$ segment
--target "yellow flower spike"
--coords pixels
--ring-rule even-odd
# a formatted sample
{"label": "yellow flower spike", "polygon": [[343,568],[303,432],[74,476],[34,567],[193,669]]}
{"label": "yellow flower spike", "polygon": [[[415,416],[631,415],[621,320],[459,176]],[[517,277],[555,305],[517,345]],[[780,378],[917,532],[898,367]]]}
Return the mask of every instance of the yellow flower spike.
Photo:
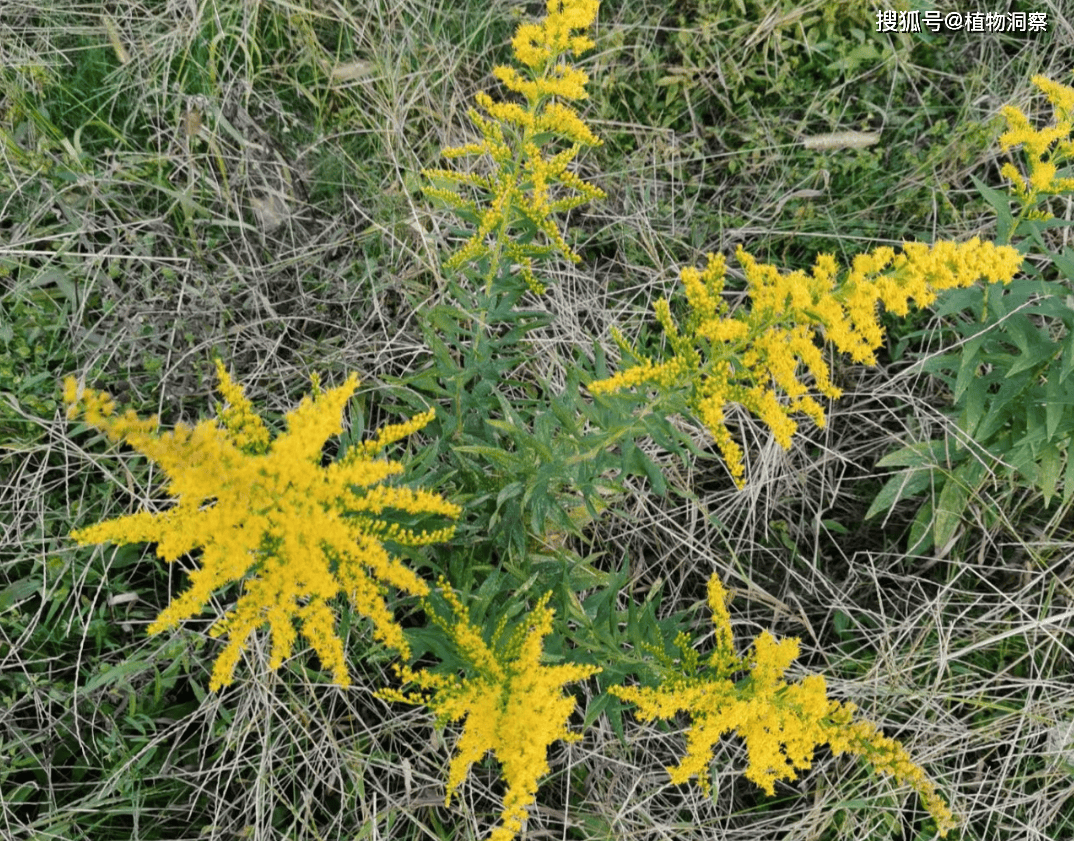
{"label": "yellow flower spike", "polygon": [[[716,633],[716,648],[698,671],[699,657],[684,634],[675,641],[682,651],[680,670],[668,674],[658,687],[610,687],[611,694],[636,705],[641,720],[669,719],[684,711],[691,715],[692,725],[686,733],[686,751],[678,765],[667,767],[671,783],[684,783],[694,778],[705,793],[710,789],[709,769],[717,741],[730,732],[745,740],[748,758],[745,776],[770,795],[775,794],[775,782],[796,780],[799,771],[810,769],[816,747],[827,743],[835,755],[848,752],[867,758],[877,773],[888,774],[916,790],[943,838],[955,825],[952,814],[933,784],[900,744],[882,735],[872,723],[853,720],[855,706],[828,700],[824,677],[812,674],[795,683],[788,683],[784,674],[800,653],[798,639],[778,639],[763,631],[743,658],[734,656],[732,631],[725,590],[715,574],[708,582],[708,600]],[[737,682],[732,679],[741,670],[750,674]]]}
{"label": "yellow flower spike", "polygon": [[440,724],[466,719],[449,770],[445,802],[446,806],[467,775],[470,766],[492,751],[502,766],[506,787],[500,825],[489,835],[490,841],[510,841],[519,834],[543,776],[549,772],[547,749],[556,740],[573,741],[582,737],[567,730],[567,722],[576,705],[573,697],[563,695],[562,687],[600,672],[598,667],[575,665],[541,666],[543,640],[552,630],[553,611],[548,607],[550,592],[539,600],[517,633],[502,642],[503,626],[496,629],[494,648],[488,645],[454,592],[442,581],[443,595],[455,615],[451,623],[431,611],[434,622],[452,636],[459,651],[472,666],[477,675],[469,678],[398,669],[400,678],[416,683],[423,692],[406,694],[394,689],[376,693],[385,700],[429,704]]}
{"label": "yellow flower spike", "polygon": [[1069,164],[1074,158],[1074,144],[1071,137],[1074,132],[1074,88],[1050,80],[1042,76],[1035,76],[1032,81],[1046,95],[1054,110],[1056,125],[1035,130],[1026,115],[1016,107],[1006,105],[1001,111],[1009,127],[998,139],[1004,152],[1022,145],[1027,156],[1028,178],[1011,163],[1004,163],[1000,172],[1012,185],[1014,194],[1024,206],[1022,218],[1050,218],[1046,211],[1033,208],[1041,198],[1074,191],[1074,178],[1057,178],[1060,164]]}
{"label": "yellow flower spike", "polygon": [[1047,97],[1049,101],[1055,109],[1058,120],[1069,120],[1074,119],[1074,87],[1067,86],[1053,81],[1041,75],[1033,76],[1032,81]]}
{"label": "yellow flower spike", "polygon": [[715,630],[716,644],[716,652],[723,651],[733,652],[733,635],[729,610],[730,597],[717,575],[712,575],[707,583],[707,603],[712,614],[712,619]]}
{"label": "yellow flower spike", "polygon": [[[825,341],[862,364],[875,364],[874,350],[884,341],[876,310],[879,302],[895,314],[907,314],[910,302],[925,307],[934,301],[938,290],[968,286],[980,280],[1008,283],[1018,271],[1023,259],[1016,249],[973,238],[969,242],[904,243],[901,254],[886,246],[855,257],[841,282],[833,255],[818,255],[811,272],[782,272],[774,265],[762,264],[741,248],[736,252],[747,279],[751,308],[728,315],[720,297],[725,266],[722,258],[710,254],[704,274],[688,267],[681,273],[689,313],[681,326],[675,322],[665,298],[654,303],[654,311],[673,351],[670,359],[659,364],[640,356],[620,335],[615,339],[625,353],[639,360],[635,366],[588,385],[591,395],[609,394],[645,386],[688,390],[690,410],[710,431],[738,488],[744,486],[741,448],[734,443],[725,422],[724,406],[735,401],[763,420],[783,449],[789,448],[798,424],[790,416],[801,411],[823,428],[825,412],[810,390],[834,400],[840,397],[821,350]],[[802,367],[813,383],[802,379]]]}
{"label": "yellow flower spike", "polygon": [[229,405],[218,412],[222,423],[239,449],[251,453],[264,453],[270,441],[269,432],[263,421],[255,412],[242,387],[234,383],[221,360],[216,359],[216,368],[219,381],[218,390],[220,394]]}
{"label": "yellow flower spike", "polygon": [[63,383],[72,418],[82,413],[87,423],[105,432],[112,441],[122,440],[160,466],[168,479],[166,490],[177,502],[159,515],[141,511],[75,531],[71,537],[81,544],[156,542],[158,556],[168,562],[201,548],[200,566],[190,574],[189,585],[147,629],[158,634],[201,612],[214,591],[235,581],[244,581],[237,605],[213,625],[212,635],[229,637],[214,667],[210,688],[215,691],[229,684],[249,634],[268,624],[272,639],[270,667],[276,670],[292,652],[297,638],[296,623],[338,685],[349,685],[345,656],[328,601],[342,592],[373,625],[375,638],[406,655],[407,642],[385,603],[379,581],[419,597],[428,593],[427,584],[386,550],[382,538],[400,545],[420,545],[452,536],[453,527],[419,530],[385,527],[383,513],[392,510],[456,519],[460,509],[428,491],[378,486],[403,468],[396,463],[372,460],[387,445],[431,421],[430,412],[382,430],[373,441],[353,448],[346,458],[322,468],[320,462],[324,441],[341,431],[342,410],[358,385],[353,375],[340,387],[322,391],[314,380],[314,395],[287,414],[287,432],[270,441],[268,429],[238,386],[218,362],[219,390],[227,405],[219,410],[219,421],[208,420],[167,433],[156,432],[157,419],[141,420],[132,412],[115,418],[109,396],[87,389],[80,395],[72,378]]}
{"label": "yellow flower spike", "polygon": [[406,438],[421,430],[435,419],[435,410],[431,409],[423,413],[414,416],[408,422],[401,424],[391,424],[380,428],[373,440],[359,443],[353,450],[355,458],[363,457],[370,458],[380,453],[388,446]]}
{"label": "yellow flower spike", "polygon": [[[604,196],[604,192],[567,170],[582,146],[599,146],[601,142],[568,102],[586,99],[587,73],[562,60],[567,54],[577,55],[594,46],[592,41],[574,31],[587,29],[595,20],[599,4],[594,0],[556,0],[548,3],[546,18],[539,24],[521,24],[512,42],[515,58],[522,69],[498,65],[492,73],[510,91],[520,95],[525,102],[499,102],[483,91],[474,100],[487,117],[472,109],[469,116],[482,135],[482,141],[442,150],[445,157],[488,156],[492,171],[487,175],[431,170],[423,172],[432,183],[425,193],[478,220],[477,229],[444,264],[451,270],[488,257],[489,269],[484,280],[490,285],[502,265],[509,265],[535,295],[545,289],[534,273],[534,262],[557,252],[573,262],[581,260],[565,239],[553,215]],[[518,235],[517,227],[534,228],[543,235],[544,242]],[[569,144],[568,148],[548,154],[556,142]]]}

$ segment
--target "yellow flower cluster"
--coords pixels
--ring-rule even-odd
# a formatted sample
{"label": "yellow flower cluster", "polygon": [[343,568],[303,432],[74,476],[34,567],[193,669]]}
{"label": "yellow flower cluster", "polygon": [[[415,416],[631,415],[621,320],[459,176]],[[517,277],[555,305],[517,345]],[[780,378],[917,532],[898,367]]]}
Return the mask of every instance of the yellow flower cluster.
{"label": "yellow flower cluster", "polygon": [[343,458],[322,469],[322,447],[328,438],[342,431],[341,414],[358,383],[354,374],[342,386],[322,393],[314,378],[314,394],[286,415],[287,431],[270,442],[269,430],[218,360],[219,390],[227,405],[219,412],[221,426],[212,420],[156,434],[157,419],[140,420],[132,411],[114,418],[114,404],[105,393],[79,390],[73,377],[64,382],[69,418],[79,414],[114,441],[122,440],[160,466],[168,477],[167,492],[178,500],[175,506],[161,513],[138,512],[94,525],[71,534],[80,544],[155,542],[158,556],[170,562],[201,547],[201,566],[190,574],[190,587],[166,608],[148,630],[157,634],[202,611],[214,589],[247,578],[235,608],[212,624],[211,636],[229,635],[229,641],[216,662],[209,688],[215,690],[228,685],[249,634],[268,623],[272,636],[271,668],[278,668],[294,649],[296,619],[322,662],[340,685],[349,686],[348,670],[329,601],[342,591],[358,612],[372,620],[376,639],[406,654],[409,648],[385,603],[380,582],[421,597],[429,591],[424,581],[390,554],[383,543],[422,545],[450,538],[454,527],[415,532],[384,519],[389,511],[456,519],[458,507],[427,491],[378,486],[403,470],[401,464],[372,458],[387,445],[424,426],[434,417],[431,411],[405,424],[382,430],[375,441],[351,448]]}
{"label": "yellow flower cluster", "polygon": [[[494,74],[507,88],[525,98],[525,106],[510,102],[497,102],[482,91],[475,99],[488,118],[473,110],[468,113],[482,135],[483,141],[443,150],[448,159],[480,154],[492,160],[491,174],[484,175],[439,169],[423,172],[436,186],[426,188],[427,194],[439,198],[478,223],[475,233],[445,264],[453,269],[475,260],[490,256],[489,281],[504,261],[515,265],[527,286],[539,294],[545,287],[534,275],[533,260],[558,252],[576,263],[580,258],[566,242],[552,215],[604,196],[603,192],[566,169],[582,146],[598,146],[601,142],[567,101],[585,100],[588,74],[560,59],[569,52],[577,56],[595,45],[589,38],[573,31],[587,29],[597,17],[598,0],[547,0],[547,16],[538,24],[522,24],[512,41],[515,57],[526,72],[504,66],[495,67]],[[557,138],[572,144],[565,150],[546,156],[544,147]],[[460,187],[467,187],[480,198],[470,200],[459,193]],[[534,232],[544,233],[546,244],[532,243]],[[553,199],[553,187],[563,188],[567,194]]]}
{"label": "yellow flower cluster", "polygon": [[[703,664],[684,633],[675,640],[683,655],[678,669],[662,652],[657,652],[669,673],[660,687],[613,687],[608,691],[637,706],[642,720],[673,718],[679,711],[687,711],[694,721],[687,735],[687,751],[678,766],[667,767],[672,783],[683,783],[695,776],[706,794],[710,788],[709,771],[714,746],[724,734],[734,732],[745,741],[750,762],[744,775],[772,796],[777,780],[797,780],[796,772],[810,768],[815,747],[827,743],[836,755],[846,752],[865,757],[878,773],[886,773],[911,786],[920,796],[942,836],[955,826],[952,814],[920,767],[913,763],[900,744],[881,735],[872,723],[852,721],[855,705],[829,701],[823,676],[812,675],[788,685],[783,674],[800,653],[798,639],[777,640],[764,631],[744,658],[735,656],[725,591],[715,574],[708,582],[708,599],[716,632],[716,648]],[[735,683],[730,676],[746,670],[749,676]]]}
{"label": "yellow flower cluster", "polygon": [[[1058,177],[1059,167],[1074,160],[1074,88],[1060,84],[1038,75],[1031,80],[1046,95],[1054,110],[1055,125],[1038,130],[1033,128],[1025,114],[1014,106],[1004,106],[1002,113],[1008,124],[1008,129],[1000,138],[1001,148],[1005,151],[1022,144],[1028,156],[1028,179],[1010,162],[1003,164],[1001,172],[1013,185],[1017,196],[1025,205],[1032,206],[1042,196],[1059,194],[1074,191],[1074,178]],[[1030,211],[1035,218],[1050,218],[1050,214],[1040,211]]]}
{"label": "yellow flower cluster", "polygon": [[[788,449],[798,424],[790,416],[801,411],[822,427],[826,419],[822,408],[798,374],[803,365],[818,393],[835,400],[842,392],[832,384],[817,338],[826,340],[861,364],[876,364],[873,352],[884,339],[875,308],[878,301],[895,314],[906,315],[910,301],[921,307],[934,302],[938,290],[968,286],[979,280],[1010,282],[1023,260],[1015,249],[976,239],[960,244],[944,241],[931,246],[905,242],[901,254],[886,246],[856,257],[843,280],[833,255],[819,255],[811,271],[781,272],[777,267],[761,263],[740,248],[736,254],[747,278],[750,309],[729,314],[722,297],[726,266],[723,256],[710,254],[704,272],[688,267],[681,272],[689,313],[680,331],[664,298],[653,306],[671,348],[671,357],[659,365],[645,358],[636,366],[589,385],[590,392],[596,396],[646,385],[660,390],[688,387],[691,411],[708,427],[738,487],[745,485],[741,450],[726,426],[724,410],[729,403],[736,402],[756,415],[770,428],[781,446]],[[638,356],[617,331],[614,338],[627,355]],[[790,399],[782,403],[780,392]]]}
{"label": "yellow flower cluster", "polygon": [[506,785],[502,823],[490,836],[490,841],[511,841],[522,829],[528,807],[534,802],[540,779],[548,773],[547,749],[555,740],[577,741],[582,735],[569,732],[566,723],[576,704],[573,698],[562,693],[564,684],[582,680],[600,671],[597,667],[578,665],[541,666],[543,639],[551,632],[554,613],[547,605],[551,592],[544,596],[514,634],[504,641],[502,622],[489,646],[469,618],[468,611],[442,579],[442,593],[456,616],[450,623],[429,610],[434,622],[454,640],[459,651],[476,673],[472,678],[417,672],[405,667],[395,667],[400,677],[430,693],[383,690],[377,694],[386,700],[429,705],[437,714],[438,726],[466,718],[465,727],[449,770],[445,806],[465,778],[471,765],[492,751],[501,764]]}

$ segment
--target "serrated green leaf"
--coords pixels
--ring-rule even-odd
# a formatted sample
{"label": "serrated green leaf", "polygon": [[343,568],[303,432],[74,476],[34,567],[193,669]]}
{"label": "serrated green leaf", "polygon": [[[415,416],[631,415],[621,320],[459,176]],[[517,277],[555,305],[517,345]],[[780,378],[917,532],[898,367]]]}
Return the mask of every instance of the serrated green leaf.
{"label": "serrated green leaf", "polygon": [[622,471],[628,475],[639,476],[644,475],[644,469],[641,462],[642,456],[641,451],[632,440],[627,440],[622,443],[620,459]]}
{"label": "serrated green leaf", "polygon": [[[1020,443],[1031,446],[1034,453],[1038,451],[1041,444],[1046,443],[1046,413],[1038,401],[1042,401],[1042,397],[1037,397],[1035,402],[1031,402],[1026,411],[1025,418],[1025,433],[1021,436]],[[1032,391],[1039,393],[1043,389],[1037,388]]]}
{"label": "serrated green leaf", "polygon": [[1054,264],[1062,273],[1067,280],[1074,280],[1074,249],[1067,245],[1061,252],[1050,251],[1050,255]]}
{"label": "serrated green leaf", "polygon": [[964,406],[960,418],[960,426],[970,437],[974,437],[983,416],[986,399],[988,395],[988,383],[982,378],[975,378],[969,385],[964,394]]}
{"label": "serrated green leaf", "polygon": [[655,462],[639,450],[640,457],[639,461],[646,477],[655,493],[661,497],[667,496],[667,484],[662,470]]}
{"label": "serrated green leaf", "polygon": [[1045,387],[1045,405],[1046,441],[1052,441],[1065,412],[1069,410],[1068,403],[1067,390],[1061,387],[1060,379],[1055,371],[1050,371]]}
{"label": "serrated green leaf", "polygon": [[1006,378],[1010,378],[1024,371],[1032,369],[1048,362],[1054,354],[1054,345],[1028,317],[1025,313],[1018,313],[1004,321],[1005,333],[1020,351],[1005,374]]}
{"label": "serrated green leaf", "polygon": [[565,397],[557,397],[550,401],[550,409],[563,428],[575,438],[580,437],[580,431],[578,425],[578,416],[573,410],[564,404]]}
{"label": "serrated green leaf", "polygon": [[983,443],[991,440],[993,436],[1003,428],[1011,419],[1019,414],[1015,403],[1016,399],[1025,387],[1025,382],[1021,379],[1014,380],[1008,379],[1002,383],[998,392],[994,395],[990,395],[989,408],[977,429],[975,435],[976,439]]}
{"label": "serrated green leaf", "polygon": [[1039,486],[1039,468],[1032,444],[1029,440],[1023,439],[1005,453],[1005,459],[1031,486]]}
{"label": "serrated green leaf", "polygon": [[932,309],[937,316],[945,316],[963,312],[968,309],[976,314],[980,312],[983,295],[983,288],[978,285],[963,289],[951,289],[942,291],[937,302],[933,305]]}
{"label": "serrated green leaf", "polygon": [[527,466],[527,462],[519,455],[500,448],[481,445],[462,445],[452,448],[455,453],[480,455],[506,472],[512,473],[521,472]]}
{"label": "serrated green leaf", "polygon": [[587,730],[597,718],[602,713],[606,710],[613,701],[619,700],[609,693],[604,693],[590,700],[586,705],[582,726],[583,731]]}
{"label": "serrated green leaf", "polygon": [[502,507],[505,502],[521,495],[525,491],[521,482],[511,482],[501,489],[497,496],[496,503],[498,508]]}

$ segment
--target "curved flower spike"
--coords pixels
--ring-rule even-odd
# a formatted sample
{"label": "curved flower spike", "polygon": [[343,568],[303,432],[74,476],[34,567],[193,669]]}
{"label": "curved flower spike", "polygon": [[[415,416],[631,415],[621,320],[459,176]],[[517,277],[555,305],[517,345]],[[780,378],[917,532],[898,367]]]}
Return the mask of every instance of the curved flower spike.
{"label": "curved flower spike", "polygon": [[709,255],[705,271],[687,267],[681,274],[689,312],[681,328],[673,320],[668,302],[662,298],[653,306],[673,352],[669,360],[659,363],[640,357],[619,335],[616,341],[640,363],[606,379],[592,382],[587,388],[594,396],[647,386],[665,390],[686,388],[691,411],[710,431],[738,487],[745,486],[743,455],[725,423],[725,407],[736,402],[763,420],[783,449],[789,448],[798,423],[791,417],[800,411],[824,427],[824,408],[810,392],[806,374],[817,393],[834,400],[842,393],[833,383],[821,350],[825,340],[860,364],[875,364],[874,351],[884,340],[875,305],[881,301],[891,312],[905,316],[911,302],[924,307],[935,301],[938,290],[968,286],[980,280],[1009,283],[1021,268],[1022,256],[1013,248],[974,238],[968,242],[904,243],[902,254],[886,246],[856,257],[840,281],[840,269],[832,255],[819,255],[811,272],[783,272],[775,266],[761,263],[740,248],[736,254],[747,279],[751,307],[730,312],[721,298],[726,268],[723,256]]}
{"label": "curved flower spike", "polygon": [[[715,574],[708,583],[708,599],[716,631],[717,647],[703,663],[684,633],[675,641],[682,652],[680,672],[669,675],[659,687],[610,687],[609,692],[637,706],[642,720],[673,718],[680,710],[690,714],[694,724],[687,732],[687,752],[678,765],[668,767],[671,783],[684,783],[694,777],[706,794],[709,789],[709,770],[715,744],[727,733],[734,732],[745,741],[750,762],[744,775],[772,796],[777,780],[796,780],[798,771],[810,768],[815,747],[827,743],[835,754],[850,753],[866,758],[878,773],[890,775],[915,789],[943,837],[956,825],[952,813],[924,773],[899,743],[884,736],[868,721],[853,721],[855,705],[828,700],[825,678],[814,674],[789,684],[783,675],[799,654],[799,641],[793,638],[778,640],[766,631],[756,638],[750,651],[742,658],[735,657],[725,591]],[[749,676],[736,682],[731,677],[744,670]]]}

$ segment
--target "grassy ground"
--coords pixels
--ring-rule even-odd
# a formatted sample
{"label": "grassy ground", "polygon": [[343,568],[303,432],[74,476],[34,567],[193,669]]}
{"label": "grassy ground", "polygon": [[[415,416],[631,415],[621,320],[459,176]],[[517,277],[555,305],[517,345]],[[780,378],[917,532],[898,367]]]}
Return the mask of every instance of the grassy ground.
{"label": "grassy ground", "polygon": [[[420,169],[437,164],[441,147],[470,138],[466,110],[507,54],[512,29],[536,4],[421,0],[110,3],[6,0],[0,23],[0,837],[15,839],[480,838],[497,815],[494,768],[479,769],[450,811],[441,804],[452,734],[437,734],[424,712],[392,709],[372,697],[388,673],[356,628],[351,653],[356,686],[344,693],[314,682],[298,657],[276,676],[205,696],[215,645],[196,621],[179,633],[147,638],[143,631],[184,580],[142,548],[77,549],[66,536],[74,527],[160,503],[159,477],[144,460],[63,419],[57,382],[68,373],[167,424],[203,417],[211,404],[211,355],[220,354],[271,419],[295,404],[315,370],[333,383],[358,370],[367,417],[393,421],[390,382],[429,361],[414,314],[443,299],[440,263],[452,226],[420,194]],[[962,815],[967,840],[1074,838],[1074,728],[1070,508],[1019,485],[992,483],[970,497],[951,545],[923,553],[907,549],[918,499],[868,521],[863,517],[889,473],[875,463],[894,448],[948,431],[944,389],[921,366],[944,345],[944,321],[927,313],[886,321],[890,338],[876,368],[837,367],[845,398],[830,405],[827,429],[806,425],[786,454],[746,415],[734,417],[748,453],[749,487],[736,492],[717,461],[665,464],[682,493],[660,500],[644,483],[575,550],[628,558],[637,598],[660,580],[667,612],[691,606],[712,569],[726,571],[738,595],[731,613],[742,637],[764,628],[802,637],[803,663],[909,747]],[[675,288],[676,268],[739,245],[786,268],[805,267],[819,250],[845,257],[882,243],[989,235],[993,221],[968,175],[999,187],[998,109],[1009,101],[1038,112],[1028,79],[1037,72],[1065,81],[1074,61],[1060,0],[1025,7],[1049,14],[1048,34],[877,35],[871,2],[609,3],[600,12],[587,118],[606,143],[580,163],[609,198],[572,215],[583,263],[559,271],[544,304],[556,317],[543,346],[553,373],[570,364],[573,347],[609,343],[609,325],[652,334],[651,302]],[[740,776],[744,758],[733,739],[719,753],[712,798],[664,783],[682,743],[677,730],[632,724],[624,746],[601,718],[578,744],[557,746],[528,838],[917,838],[913,796],[822,750],[811,773],[767,799]],[[862,149],[808,150],[801,139],[832,131],[880,132],[880,143]]]}

